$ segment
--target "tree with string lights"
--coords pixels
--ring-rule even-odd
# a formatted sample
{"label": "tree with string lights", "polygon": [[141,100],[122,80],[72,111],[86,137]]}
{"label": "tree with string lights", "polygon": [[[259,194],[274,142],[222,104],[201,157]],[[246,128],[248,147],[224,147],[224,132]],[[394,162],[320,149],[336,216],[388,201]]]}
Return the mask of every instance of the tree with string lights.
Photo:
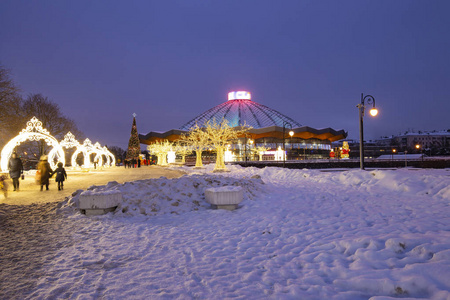
{"label": "tree with string lights", "polygon": [[138,160],[141,151],[140,148],[140,142],[136,124],[136,115],[134,112],[133,117],[133,122],[131,131],[131,135],[129,141],[126,156],[126,160],[131,160],[135,159]]}
{"label": "tree with string lights", "polygon": [[215,150],[217,154],[216,157],[216,165],[214,169],[214,172],[226,171],[224,156],[224,152],[228,144],[232,141],[238,139],[238,137],[246,135],[248,131],[251,127],[245,124],[239,127],[230,127],[228,120],[222,119],[220,123],[214,119],[209,121],[205,123],[204,131],[205,139],[209,141],[209,143]]}

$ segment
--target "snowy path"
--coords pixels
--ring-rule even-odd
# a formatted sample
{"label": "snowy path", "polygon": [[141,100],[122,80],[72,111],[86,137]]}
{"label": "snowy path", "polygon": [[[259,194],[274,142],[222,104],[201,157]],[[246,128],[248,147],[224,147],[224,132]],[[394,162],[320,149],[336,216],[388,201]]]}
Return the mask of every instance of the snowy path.
{"label": "snowy path", "polygon": [[64,200],[65,197],[69,196],[78,189],[85,189],[92,185],[104,185],[111,181],[116,181],[120,183],[144,179],[157,178],[164,176],[168,178],[175,178],[183,175],[182,171],[165,169],[158,166],[144,166],[140,168],[129,168],[125,169],[124,167],[106,168],[99,170],[91,170],[90,172],[72,171],[68,170],[68,179],[64,182],[64,191],[58,191],[54,176],[50,180],[50,186],[49,191],[40,191],[40,186],[35,184],[34,177],[34,172],[25,172],[25,180],[20,180],[20,192],[12,192],[12,183],[9,179],[9,187],[8,198],[5,199],[0,192],[0,203],[15,205],[27,205],[36,203],[57,202]]}
{"label": "snowy path", "polygon": [[60,214],[55,214],[57,203],[49,203],[47,204],[36,204],[29,206],[16,206],[0,205],[0,264],[2,272],[0,283],[0,299],[22,299],[25,294],[34,288],[36,283],[39,278],[45,275],[45,265],[51,264],[53,258],[57,250],[64,246],[71,245],[71,240],[70,225],[68,220]]}
{"label": "snowy path", "polygon": [[[358,171],[327,173],[310,170],[284,170],[276,168],[257,169],[236,167],[227,176],[246,179],[235,179],[210,174],[186,176],[178,179],[157,179],[122,185],[111,184],[103,189],[120,189],[126,196],[120,212],[104,216],[88,218],[77,213],[69,206],[65,206],[52,217],[59,226],[58,230],[47,230],[51,238],[60,241],[59,247],[45,249],[47,254],[25,272],[36,271],[39,277],[28,283],[30,293],[23,293],[21,298],[34,299],[62,298],[77,299],[319,299],[386,299],[403,298],[450,299],[450,171]],[[242,184],[247,192],[241,208],[233,212],[208,209],[202,197],[202,190],[208,186]],[[6,291],[10,295],[21,292],[14,285],[14,278],[10,276]],[[248,179],[253,175],[260,175],[266,184],[262,185],[258,179]],[[152,204],[159,209],[152,211],[144,209]],[[200,201],[200,206],[192,205],[192,201]]]}

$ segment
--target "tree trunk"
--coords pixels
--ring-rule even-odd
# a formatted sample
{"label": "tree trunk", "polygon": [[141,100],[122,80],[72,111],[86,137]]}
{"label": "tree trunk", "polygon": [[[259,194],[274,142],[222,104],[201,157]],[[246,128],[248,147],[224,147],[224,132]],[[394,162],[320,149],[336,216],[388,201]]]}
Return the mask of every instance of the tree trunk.
{"label": "tree trunk", "polygon": [[216,148],[217,156],[216,161],[216,165],[214,169],[214,171],[221,170],[219,171],[226,170],[226,168],[224,160],[224,151],[223,147],[218,147]]}
{"label": "tree trunk", "polygon": [[195,151],[196,153],[196,163],[195,167],[203,167],[202,158],[202,150],[197,150]]}
{"label": "tree trunk", "polygon": [[161,156],[161,166],[166,166],[168,165],[167,160],[167,153],[162,153]]}

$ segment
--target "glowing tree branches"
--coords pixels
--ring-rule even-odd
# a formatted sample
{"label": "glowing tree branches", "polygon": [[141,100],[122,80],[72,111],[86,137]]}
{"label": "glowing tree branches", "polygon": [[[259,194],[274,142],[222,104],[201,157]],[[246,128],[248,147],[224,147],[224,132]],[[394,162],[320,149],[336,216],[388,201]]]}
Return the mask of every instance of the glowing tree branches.
{"label": "glowing tree branches", "polygon": [[230,127],[228,120],[224,119],[219,123],[214,119],[206,122],[204,132],[206,138],[209,142],[211,146],[215,149],[217,154],[216,159],[216,165],[213,172],[218,172],[227,170],[226,169],[224,156],[224,152],[230,142],[237,139],[241,136],[245,135],[249,131],[250,127],[246,125],[238,127]]}
{"label": "glowing tree branches", "polygon": [[260,155],[259,156],[259,161],[262,161],[263,160],[262,157],[264,153],[270,149],[271,148],[267,148],[263,146],[259,146],[250,150],[257,153],[256,154]]}
{"label": "glowing tree branches", "polygon": [[180,142],[188,147],[193,151],[195,151],[196,155],[196,163],[194,167],[199,168],[203,167],[202,158],[202,152],[208,148],[209,141],[206,134],[204,130],[197,125],[195,125],[189,132],[189,133],[180,137]]}
{"label": "glowing tree branches", "polygon": [[163,140],[165,141],[155,142],[155,143],[148,146],[147,149],[150,153],[155,155],[158,157],[157,162],[158,165],[162,166],[166,166],[168,165],[167,160],[167,156],[170,150],[171,152],[173,147],[172,143],[167,140]]}

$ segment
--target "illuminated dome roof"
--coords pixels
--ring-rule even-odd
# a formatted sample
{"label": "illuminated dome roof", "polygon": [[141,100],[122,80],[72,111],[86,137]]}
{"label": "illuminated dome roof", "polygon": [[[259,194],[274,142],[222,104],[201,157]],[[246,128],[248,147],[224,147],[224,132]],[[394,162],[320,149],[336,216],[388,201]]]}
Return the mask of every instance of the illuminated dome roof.
{"label": "illuminated dome roof", "polygon": [[188,130],[198,124],[198,126],[203,127],[206,122],[214,119],[219,122],[223,119],[228,120],[231,127],[241,126],[245,124],[255,128],[261,128],[273,126],[283,127],[284,122],[291,124],[292,128],[301,127],[302,125],[285,115],[264,105],[255,102],[251,100],[251,96],[249,92],[237,91],[239,92],[232,92],[228,94],[228,101],[210,109],[180,127],[181,130]]}

